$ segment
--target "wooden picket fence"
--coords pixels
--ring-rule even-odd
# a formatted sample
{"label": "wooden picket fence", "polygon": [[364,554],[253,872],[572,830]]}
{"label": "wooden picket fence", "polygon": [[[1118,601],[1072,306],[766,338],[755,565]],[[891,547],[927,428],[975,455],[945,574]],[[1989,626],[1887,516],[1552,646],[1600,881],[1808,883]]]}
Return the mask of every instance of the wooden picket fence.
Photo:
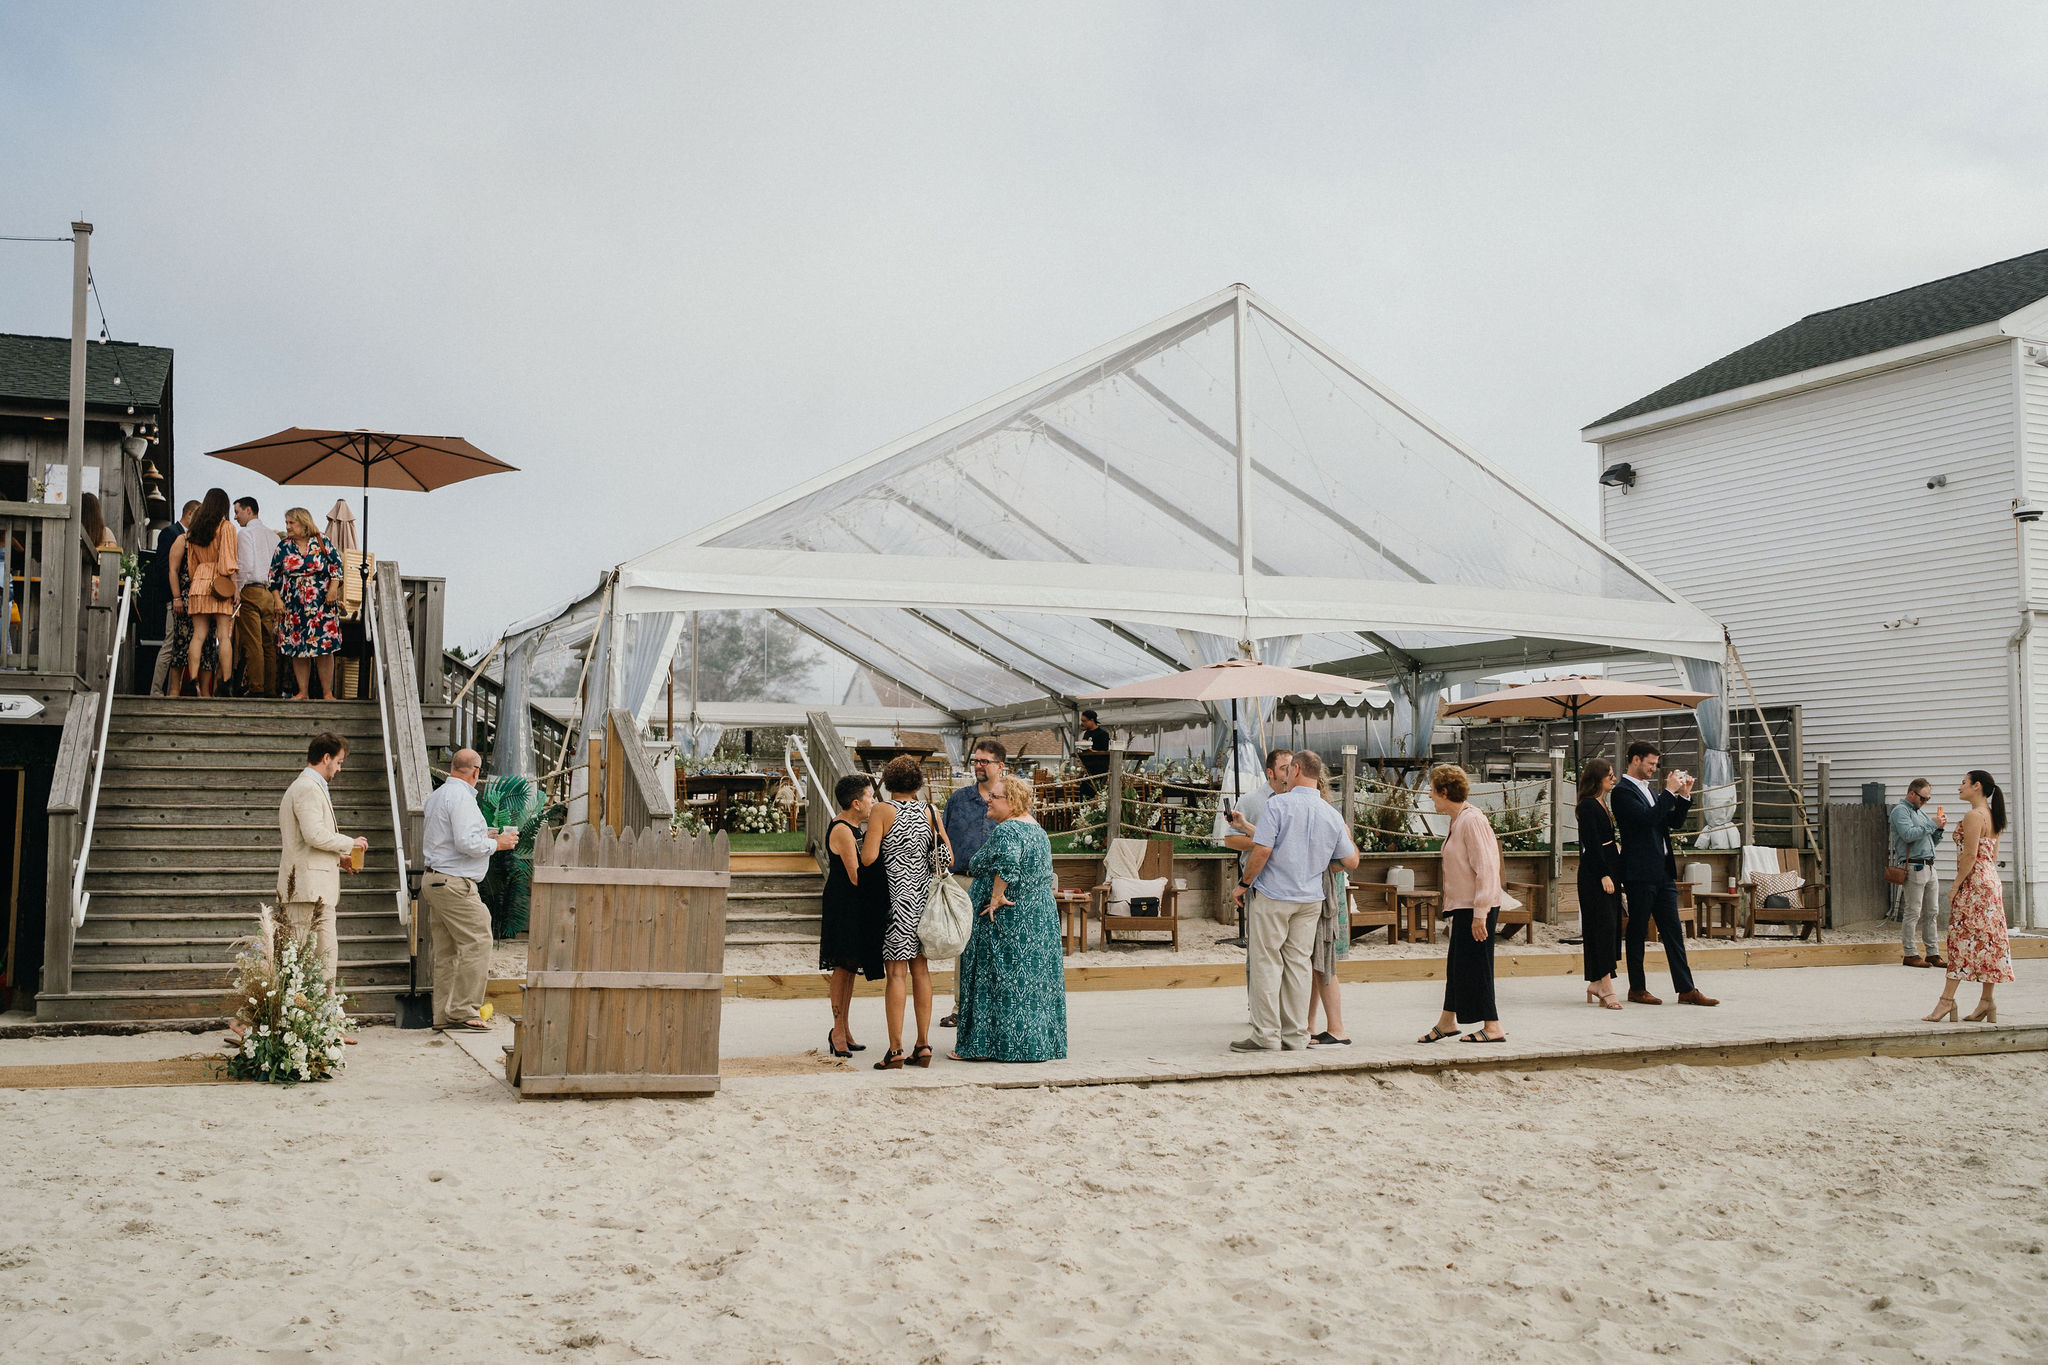
{"label": "wooden picket fence", "polygon": [[717,1090],[726,906],[730,878],[727,836],[677,837],[665,828],[600,832],[585,825],[557,836],[542,831],[535,852],[528,963],[523,1009],[507,1058],[507,1076],[523,1097],[703,1094]]}

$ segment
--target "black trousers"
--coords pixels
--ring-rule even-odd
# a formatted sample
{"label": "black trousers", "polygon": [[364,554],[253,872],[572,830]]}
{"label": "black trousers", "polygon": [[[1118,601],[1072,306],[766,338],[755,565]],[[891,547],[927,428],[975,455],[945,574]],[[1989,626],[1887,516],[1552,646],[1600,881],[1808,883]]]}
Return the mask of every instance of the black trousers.
{"label": "black trousers", "polygon": [[1494,986],[1494,946],[1498,936],[1498,908],[1486,912],[1488,934],[1484,941],[1475,941],[1471,934],[1474,910],[1458,909],[1451,912],[1446,971],[1446,988],[1443,1009],[1452,1014],[1460,1024],[1478,1023],[1498,1018]]}
{"label": "black trousers", "polygon": [[1644,962],[1648,927],[1654,917],[1666,956],[1674,989],[1681,994],[1694,990],[1694,985],[1685,950],[1682,925],[1678,917],[1678,892],[1675,883],[1666,881],[1657,883],[1628,883],[1625,888],[1627,901],[1626,957],[1631,992],[1647,990]]}

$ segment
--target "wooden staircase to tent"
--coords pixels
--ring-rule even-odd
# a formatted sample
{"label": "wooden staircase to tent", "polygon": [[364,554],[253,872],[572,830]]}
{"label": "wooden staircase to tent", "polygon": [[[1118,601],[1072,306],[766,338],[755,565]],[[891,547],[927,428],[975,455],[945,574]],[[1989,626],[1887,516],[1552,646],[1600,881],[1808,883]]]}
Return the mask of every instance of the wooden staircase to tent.
{"label": "wooden staircase to tent", "polygon": [[256,932],[258,906],[274,902],[279,852],[278,807],[283,791],[305,765],[306,742],[320,730],[332,729],[350,741],[348,758],[331,791],[339,829],[370,841],[364,874],[345,876],[337,927],[342,980],[351,1013],[389,1013],[407,978],[407,939],[397,915],[394,843],[379,710],[375,702],[306,703],[118,696],[114,699],[94,836],[85,872],[88,912],[73,941],[69,992],[38,997],[38,1020],[203,1020],[224,1017],[236,942]]}

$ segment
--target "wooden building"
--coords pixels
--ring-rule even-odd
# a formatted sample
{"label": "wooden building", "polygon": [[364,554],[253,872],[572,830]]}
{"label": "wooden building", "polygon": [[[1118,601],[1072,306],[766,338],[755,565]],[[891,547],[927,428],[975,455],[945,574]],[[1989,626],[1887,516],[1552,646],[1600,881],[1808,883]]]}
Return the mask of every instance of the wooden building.
{"label": "wooden building", "polygon": [[[2048,887],[2048,803],[2043,803],[2048,717],[2048,545],[2037,519],[2048,500],[2048,251],[2040,251],[1804,318],[1597,420],[1581,434],[1598,449],[1605,540],[1725,626],[1763,704],[1801,706],[1806,763],[1828,756],[1836,799],[1854,801],[1860,783],[1882,783],[1894,803],[1912,778],[1926,776],[1954,815],[1956,783],[1968,768],[1988,768],[2007,790],[2012,827],[2000,849],[2014,919],[2039,924]],[[1730,666],[1728,684],[1737,704],[1748,701],[1740,673]],[[1641,662],[1616,665],[1617,676],[1652,677]]]}

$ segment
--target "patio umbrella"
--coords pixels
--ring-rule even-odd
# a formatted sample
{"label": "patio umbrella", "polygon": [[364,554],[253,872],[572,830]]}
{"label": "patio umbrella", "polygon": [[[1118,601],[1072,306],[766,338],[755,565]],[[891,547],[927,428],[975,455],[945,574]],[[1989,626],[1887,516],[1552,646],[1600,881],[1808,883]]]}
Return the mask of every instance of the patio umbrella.
{"label": "patio umbrella", "polygon": [[[1082,700],[1189,700],[1205,702],[1229,701],[1231,718],[1231,769],[1233,798],[1242,799],[1238,756],[1238,699],[1303,695],[1362,694],[1370,689],[1364,684],[1330,674],[1273,666],[1246,659],[1231,659],[1153,679],[1123,685],[1083,695]],[[1245,947],[1242,909],[1238,936],[1219,942]]]}
{"label": "patio umbrella", "polygon": [[1439,705],[1439,718],[1475,718],[1560,719],[1572,721],[1574,734],[1574,768],[1579,760],[1580,722],[1584,716],[1669,710],[1692,710],[1713,694],[1665,688],[1595,677],[1568,677],[1499,690],[1458,702],[1446,701]]}
{"label": "patio umbrella", "polygon": [[371,487],[424,492],[483,475],[516,470],[458,437],[414,435],[371,431],[292,427],[263,438],[208,452],[210,456],[243,466],[280,485],[360,486],[363,494],[362,557],[363,601],[368,602],[368,494]]}
{"label": "patio umbrella", "polygon": [[356,534],[354,513],[344,499],[338,499],[335,505],[329,512],[325,520],[325,535],[338,553],[361,548]]}

